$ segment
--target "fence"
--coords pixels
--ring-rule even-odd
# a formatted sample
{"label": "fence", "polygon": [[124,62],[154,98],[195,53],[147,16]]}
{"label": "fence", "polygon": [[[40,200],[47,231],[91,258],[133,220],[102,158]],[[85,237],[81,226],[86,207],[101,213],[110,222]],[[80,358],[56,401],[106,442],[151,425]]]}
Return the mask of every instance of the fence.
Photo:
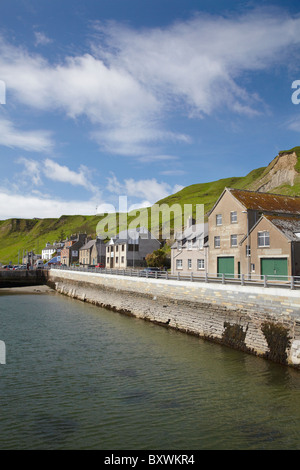
{"label": "fence", "polygon": [[232,284],[244,286],[261,286],[265,288],[271,287],[291,289],[300,289],[300,276],[287,276],[265,275],[261,276],[252,274],[248,275],[240,274],[239,275],[227,274],[206,273],[203,275],[198,275],[192,272],[190,274],[177,272],[177,275],[171,274],[167,271],[161,271],[145,269],[120,269],[106,268],[84,267],[69,267],[55,266],[50,268],[52,269],[78,271],[127,276],[136,277],[151,278],[183,281],[211,283]]}

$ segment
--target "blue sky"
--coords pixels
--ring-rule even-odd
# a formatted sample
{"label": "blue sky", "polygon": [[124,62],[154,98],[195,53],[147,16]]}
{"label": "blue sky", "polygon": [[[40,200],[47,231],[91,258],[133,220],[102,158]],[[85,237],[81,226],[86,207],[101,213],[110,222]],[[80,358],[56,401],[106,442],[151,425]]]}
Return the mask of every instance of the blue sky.
{"label": "blue sky", "polygon": [[300,6],[298,1],[256,1],[146,0],[8,0],[0,3],[0,85],[5,85],[5,97],[0,95],[0,149],[1,170],[0,191],[0,219],[15,217],[58,217],[63,214],[95,214],[118,207],[119,196],[128,196],[128,208],[147,206],[186,186],[232,176],[244,176],[253,169],[267,165],[281,150],[300,145],[300,107],[292,102],[292,83],[300,78]]}

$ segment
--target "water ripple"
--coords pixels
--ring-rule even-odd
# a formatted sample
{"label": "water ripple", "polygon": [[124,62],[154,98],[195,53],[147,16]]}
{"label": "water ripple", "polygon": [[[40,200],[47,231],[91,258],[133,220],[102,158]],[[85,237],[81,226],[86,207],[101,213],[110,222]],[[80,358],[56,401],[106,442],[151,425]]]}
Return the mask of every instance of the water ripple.
{"label": "water ripple", "polygon": [[298,449],[300,425],[300,374],[260,359],[174,331],[169,330],[60,296],[28,296],[1,296],[0,311],[0,324],[1,338],[7,344],[7,364],[0,368],[0,404],[1,408],[0,431],[0,449],[209,449]]}

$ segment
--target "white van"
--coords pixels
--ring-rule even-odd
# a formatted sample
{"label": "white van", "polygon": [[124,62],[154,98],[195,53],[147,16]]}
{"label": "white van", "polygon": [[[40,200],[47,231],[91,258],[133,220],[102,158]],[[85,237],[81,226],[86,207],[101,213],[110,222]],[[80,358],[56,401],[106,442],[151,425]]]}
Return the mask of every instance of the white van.
{"label": "white van", "polygon": [[43,269],[44,265],[44,264],[43,260],[39,259],[41,260],[37,260],[36,263],[36,268],[39,269]]}

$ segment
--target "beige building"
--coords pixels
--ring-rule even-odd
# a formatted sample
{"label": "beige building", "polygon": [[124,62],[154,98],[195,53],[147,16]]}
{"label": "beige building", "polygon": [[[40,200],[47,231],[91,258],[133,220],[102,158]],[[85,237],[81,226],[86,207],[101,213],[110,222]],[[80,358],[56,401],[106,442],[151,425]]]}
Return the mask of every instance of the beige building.
{"label": "beige building", "polygon": [[121,232],[110,240],[106,245],[106,267],[109,268],[126,269],[128,266],[133,268],[147,266],[146,260],[145,259],[146,255],[151,253],[155,250],[159,249],[161,244],[156,238],[152,237],[150,232],[144,227],[140,227],[140,228],[125,230]]}
{"label": "beige building", "polygon": [[[254,242],[256,235],[252,235],[251,230],[260,219],[262,215],[291,216],[300,216],[300,198],[281,195],[226,188],[210,212],[208,219],[209,245],[209,251],[208,255],[209,261],[208,273],[213,274],[223,275],[230,277],[242,274],[249,274],[257,272],[257,260],[256,255],[253,251],[256,246]],[[278,236],[273,239],[273,249],[280,249],[276,245]]]}
{"label": "beige building", "polygon": [[251,257],[248,257],[249,263],[249,272],[253,275],[261,277],[266,275],[271,279],[280,279],[284,280],[286,276],[300,276],[300,217],[288,216],[263,215],[250,231],[249,236],[246,236],[242,243],[246,245],[251,237]]}
{"label": "beige building", "polygon": [[186,275],[191,273],[204,276],[207,271],[208,259],[207,260],[208,246],[208,224],[195,224],[193,219],[189,217],[185,230],[181,233],[177,233],[175,236],[175,242],[171,248],[171,273],[176,274],[179,272]]}
{"label": "beige building", "polygon": [[79,249],[79,262],[81,266],[95,266],[99,264],[103,267],[105,267],[105,252],[106,248],[104,242],[100,239],[95,239],[89,241]]}

